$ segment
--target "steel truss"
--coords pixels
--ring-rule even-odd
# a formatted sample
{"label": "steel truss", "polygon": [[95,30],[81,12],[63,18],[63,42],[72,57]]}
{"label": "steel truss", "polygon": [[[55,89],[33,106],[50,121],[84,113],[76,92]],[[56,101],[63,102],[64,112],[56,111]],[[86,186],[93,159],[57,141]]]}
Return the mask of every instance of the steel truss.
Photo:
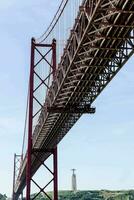
{"label": "steel truss", "polygon": [[[40,148],[47,149],[51,149],[56,146],[77,121],[83,113],[83,109],[76,112],[74,108],[76,104],[78,108],[83,108],[87,106],[90,107],[92,103],[128,60],[133,55],[134,51],[134,1],[130,0],[85,0],[80,8],[78,15],[73,28],[70,33],[70,36],[58,67],[55,74],[55,78],[50,88],[45,101],[45,104],[48,110],[42,109],[40,114],[38,123],[33,131],[33,146],[36,150]],[[21,181],[18,185],[18,191],[25,185],[25,176],[26,178],[25,169],[26,163],[24,159],[21,176],[24,181]],[[33,174],[36,172],[40,165],[40,164],[37,160],[32,158],[32,166]],[[46,153],[39,156],[44,162],[50,154]]]}
{"label": "steel truss", "polygon": [[[129,0],[125,1],[117,0],[110,1],[102,0],[90,1],[84,1],[84,3],[81,7],[78,17],[72,30],[66,47],[57,71],[55,80],[51,88],[46,100],[49,106],[66,107],[66,106],[75,104],[80,105],[90,105],[121,68],[133,53],[134,36],[133,29],[133,14],[134,3]],[[42,124],[38,130],[43,139],[45,134],[44,146],[48,145],[52,146],[56,143],[58,143],[83,113],[72,114],[64,112],[63,114],[58,112],[57,114],[50,115],[45,121],[42,129]],[[36,141],[37,146],[42,144],[40,142]],[[58,138],[55,137],[56,133]]]}

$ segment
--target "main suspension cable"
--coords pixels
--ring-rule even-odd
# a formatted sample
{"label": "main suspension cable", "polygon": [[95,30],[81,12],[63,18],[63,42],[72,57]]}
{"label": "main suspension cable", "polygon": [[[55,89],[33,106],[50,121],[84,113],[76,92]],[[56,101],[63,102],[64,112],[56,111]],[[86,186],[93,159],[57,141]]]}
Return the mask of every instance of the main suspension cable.
{"label": "main suspension cable", "polygon": [[29,87],[28,85],[28,90],[27,99],[26,110],[25,117],[24,128],[23,137],[22,150],[22,154],[21,154],[23,157],[25,144],[26,132],[27,126],[28,112],[28,108],[29,104],[28,106],[29,100]]}
{"label": "main suspension cable", "polygon": [[62,14],[69,0],[62,0],[60,5],[50,24],[46,31],[38,38],[36,38],[36,41],[38,41],[38,43],[43,43],[48,37],[53,30]]}

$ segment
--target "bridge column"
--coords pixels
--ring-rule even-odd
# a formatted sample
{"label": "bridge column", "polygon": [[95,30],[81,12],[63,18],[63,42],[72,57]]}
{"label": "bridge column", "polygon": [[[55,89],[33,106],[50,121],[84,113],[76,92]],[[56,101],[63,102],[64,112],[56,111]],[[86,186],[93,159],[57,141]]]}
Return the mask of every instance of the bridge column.
{"label": "bridge column", "polygon": [[[30,70],[29,91],[29,102],[28,131],[28,141],[27,156],[26,177],[26,200],[30,200],[31,188],[31,182],[32,182],[38,187],[39,191],[39,192],[36,196],[42,192],[50,199],[51,199],[44,190],[49,184],[49,183],[43,188],[41,188],[39,184],[32,178],[33,174],[32,167],[32,158],[35,156],[38,161],[39,161],[41,165],[45,166],[48,170],[53,176],[52,180],[49,182],[52,183],[53,181],[54,190],[53,200],[58,200],[58,184],[57,163],[57,146],[54,150],[40,149],[34,149],[32,145],[33,143],[33,133],[35,130],[35,126],[33,129],[33,122],[36,116],[39,115],[44,107],[44,102],[41,102],[36,93],[43,84],[47,89],[47,93],[49,86],[45,81],[50,78],[50,77],[52,73],[53,79],[52,77],[53,81],[55,79],[56,69],[56,41],[54,38],[51,44],[42,44],[36,43],[36,42],[32,37],[31,44],[31,53]],[[43,60],[48,64],[50,65],[50,74],[46,76],[44,80],[37,70],[39,63]],[[40,153],[38,152],[44,153],[48,152],[51,155],[53,155],[53,171],[50,170],[39,157],[40,157]],[[34,109],[34,102],[38,103],[40,107],[38,110]],[[36,80],[35,81],[36,76],[41,82],[38,86],[35,84]],[[46,56],[50,53],[52,54],[49,57],[49,58],[49,60],[51,56],[51,61],[46,60],[48,59]],[[45,56],[44,54],[43,56],[43,51],[40,49],[45,48],[46,48]],[[35,58],[37,54],[41,57],[37,62],[37,59]],[[32,198],[35,199],[36,197]]]}
{"label": "bridge column", "polygon": [[58,168],[57,159],[58,161],[57,154],[57,146],[54,150],[53,167],[54,165],[54,200],[58,200]]}
{"label": "bridge column", "polygon": [[29,83],[30,87],[29,90],[30,88],[29,95],[29,111],[28,128],[28,141],[27,156],[27,160],[26,177],[26,200],[30,200],[31,183],[31,162],[32,146],[32,136],[33,120],[33,101],[34,85],[34,63],[35,57],[34,59],[35,53],[35,41],[32,37],[31,42],[31,55],[30,72],[30,78]]}
{"label": "bridge column", "polygon": [[14,154],[14,165],[13,180],[13,189],[12,196],[12,200],[16,200],[15,187],[15,183],[16,185],[17,178],[19,178],[19,172],[22,159],[22,157],[23,156],[19,155]]}
{"label": "bridge column", "polygon": [[[33,179],[35,178],[32,178],[32,182],[36,185],[39,190],[39,192],[31,199],[33,200],[37,198],[40,193],[43,193],[45,197],[46,196],[49,200],[58,200],[58,161],[57,157],[58,159],[57,152],[58,152],[57,147],[53,149],[33,149],[33,155],[41,164],[44,168],[45,169],[50,173],[51,177],[49,181],[44,186],[40,187],[40,183],[39,183],[35,180]],[[41,160],[39,155],[43,153],[47,153],[51,155],[49,156],[52,156],[52,168],[54,169],[52,169],[48,166],[45,164],[45,162]],[[52,197],[48,194],[47,193],[45,190],[46,188],[52,184],[53,182],[53,193]]]}
{"label": "bridge column", "polygon": [[16,175],[16,154],[14,154],[14,166],[13,179],[13,187],[12,200],[15,200],[15,181],[16,177],[15,179]]}

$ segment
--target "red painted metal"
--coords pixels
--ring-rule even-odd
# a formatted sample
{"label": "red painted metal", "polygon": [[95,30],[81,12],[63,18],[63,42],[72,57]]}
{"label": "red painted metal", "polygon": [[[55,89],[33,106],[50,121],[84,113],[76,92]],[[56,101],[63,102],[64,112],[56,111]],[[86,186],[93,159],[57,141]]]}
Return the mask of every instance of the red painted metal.
{"label": "red painted metal", "polygon": [[[53,173],[40,159],[41,165],[42,165],[51,173],[53,177],[52,180],[45,185],[45,187],[41,188],[39,184],[32,178],[31,159],[33,155],[39,160],[39,159],[35,153],[43,150],[39,150],[41,149],[36,150],[32,148],[32,144],[33,124],[33,120],[36,115],[40,112],[43,107],[43,106],[40,102],[35,96],[34,94],[40,87],[43,83],[49,90],[49,87],[45,82],[49,77],[52,74],[54,80],[56,72],[56,41],[57,40],[53,39],[52,44],[36,44],[35,40],[32,37],[31,42],[31,52],[30,71],[30,78],[29,82],[30,86],[29,91],[29,109],[28,128],[28,139],[27,158],[26,177],[26,200],[30,200],[31,186],[31,182],[32,182],[38,187],[39,191],[39,193],[32,199],[34,199],[42,192],[50,199],[51,199],[44,190],[45,190],[48,185],[52,182],[53,182],[54,196],[54,200],[58,200],[58,181],[57,162],[57,147],[54,149],[50,151],[46,149],[45,152],[50,152],[51,155],[53,155]],[[37,66],[42,60],[46,61],[48,65],[49,64],[52,71],[47,77],[43,80],[40,76],[35,70]],[[39,104],[41,108],[35,113],[34,114],[33,102],[35,101]],[[42,53],[38,48],[39,47],[46,48],[50,47],[50,49],[44,56]],[[39,85],[34,88],[34,79],[35,75],[38,77],[41,82]],[[41,58],[36,64],[35,61],[35,50],[38,52],[41,57]],[[46,56],[50,51],[52,55],[52,64],[45,58]]]}
{"label": "red painted metal", "polygon": [[57,40],[53,39],[52,46],[52,52],[53,66],[53,81],[55,79],[56,71],[56,41]]}
{"label": "red painted metal", "polygon": [[32,132],[33,116],[33,91],[34,85],[33,87],[34,83],[34,45],[35,41],[32,37],[31,42],[31,55],[30,72],[30,81],[29,85],[30,83],[29,100],[29,114],[28,131],[28,145],[27,156],[27,160],[26,177],[26,200],[30,200],[31,181],[31,162],[32,146]]}
{"label": "red painted metal", "polygon": [[[44,187],[40,187],[39,183],[36,182],[33,178],[31,179],[34,184],[39,190],[39,192],[31,199],[33,200],[37,198],[40,193],[42,193],[48,198],[46,199],[53,200],[58,200],[58,178],[57,157],[57,146],[55,149],[51,150],[42,150],[40,149],[36,151],[35,150],[33,154],[36,158],[41,164],[44,168],[45,169],[52,175],[52,178],[46,183]],[[38,152],[42,153],[47,151],[49,154],[50,152],[52,157],[53,155],[53,169],[50,169],[39,157],[38,158],[36,154],[37,152],[40,153]],[[53,181],[53,197],[50,197],[45,190]]]}
{"label": "red painted metal", "polygon": [[38,43],[40,44],[36,43],[35,42],[35,46],[38,47],[52,47],[52,45],[50,44],[44,44]]}
{"label": "red painted metal", "polygon": [[[54,174],[54,200],[58,200],[58,171],[57,167],[58,169],[57,158],[57,146],[54,150],[53,157]],[[53,52],[52,50],[53,54],[52,52],[53,64],[53,79],[55,79],[56,71],[56,41],[57,40],[53,39],[52,48]]]}
{"label": "red painted metal", "polygon": [[13,200],[15,199],[15,192],[14,194],[15,186],[15,180],[16,172],[15,174],[16,170],[16,154],[14,154],[14,166],[13,179],[13,186],[12,199]]}
{"label": "red painted metal", "polygon": [[57,159],[58,161],[57,156],[58,158],[57,153],[57,146],[54,150],[54,159],[53,157],[54,164],[53,162],[54,170],[54,200],[58,200],[58,163]]}

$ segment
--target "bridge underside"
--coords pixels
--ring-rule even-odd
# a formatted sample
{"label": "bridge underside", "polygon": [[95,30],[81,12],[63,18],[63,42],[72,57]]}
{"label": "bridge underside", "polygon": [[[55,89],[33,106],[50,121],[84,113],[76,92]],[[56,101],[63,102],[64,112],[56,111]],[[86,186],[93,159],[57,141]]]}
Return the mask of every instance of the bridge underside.
{"label": "bridge underside", "polygon": [[[33,137],[33,150],[37,150],[35,155],[44,161],[52,154],[43,151],[43,154],[41,150],[53,149],[61,140],[83,114],[82,110],[77,113],[77,107],[91,105],[97,97],[117,73],[127,61],[134,53],[134,1],[130,0],[85,0],[80,8],[79,13],[69,37],[68,41],[57,70],[55,79],[52,84],[46,99],[45,104],[50,108],[61,109],[61,112],[48,112],[48,110],[42,109],[39,118],[39,122],[34,130]],[[22,165],[16,187],[16,199],[26,185],[26,158],[25,158]],[[32,154],[32,174],[33,176],[41,164]],[[76,107],[75,111],[71,112],[70,107]],[[66,108],[70,111],[65,112]]]}

